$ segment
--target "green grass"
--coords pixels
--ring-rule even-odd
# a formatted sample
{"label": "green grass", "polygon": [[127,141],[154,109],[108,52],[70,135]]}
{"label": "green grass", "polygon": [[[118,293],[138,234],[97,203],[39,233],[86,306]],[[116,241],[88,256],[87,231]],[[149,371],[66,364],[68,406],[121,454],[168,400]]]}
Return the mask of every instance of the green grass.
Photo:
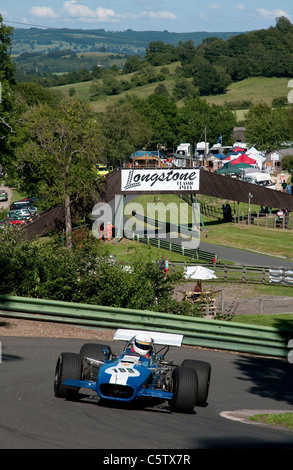
{"label": "green grass", "polygon": [[[223,105],[230,102],[246,100],[250,101],[255,104],[262,102],[271,105],[273,99],[283,97],[288,95],[288,78],[250,77],[241,81],[232,83],[228,88],[227,92],[219,95],[205,96],[201,97],[210,104]],[[77,83],[56,87],[54,88],[69,96],[69,89],[73,87],[76,91],[76,96],[88,102],[94,111],[103,113],[108,105],[115,105],[120,99],[124,99],[132,95],[142,98],[146,98],[153,93],[158,84],[164,84],[171,95],[172,93],[176,78],[174,73],[176,68],[181,63],[176,63],[165,66],[169,68],[170,74],[164,81],[134,88],[118,95],[110,96],[104,96],[96,101],[91,102],[89,98],[90,94],[89,91],[92,81]],[[243,120],[246,110],[236,110],[237,120]],[[133,74],[127,74],[116,77],[119,79],[129,80]],[[178,108],[183,105],[183,101],[178,101]],[[156,67],[157,71],[161,70],[161,66]]]}
{"label": "green grass", "polygon": [[[272,314],[264,315],[259,314],[255,315],[237,315],[233,316],[232,321],[233,323],[252,324],[257,326],[274,327],[282,327],[292,329],[293,321],[293,314]],[[289,324],[291,327],[289,328]]]}
{"label": "green grass", "polygon": [[162,255],[169,257],[170,263],[181,262],[188,262],[188,258],[176,253],[172,252],[159,248],[150,245],[146,245],[138,242],[126,239],[122,239],[118,244],[114,241],[104,243],[108,245],[111,255],[116,255],[116,261],[129,264],[133,258],[138,258],[151,261],[156,262],[160,259]]}
{"label": "green grass", "polygon": [[278,230],[274,229],[264,229],[264,227],[242,225],[231,223],[218,223],[218,224],[205,225],[205,231],[201,232],[201,240],[207,243],[247,250],[274,256],[279,256],[289,259],[293,259],[293,240],[292,233],[282,229]]}
{"label": "green grass", "polygon": [[[243,250],[252,250],[260,253],[288,258],[293,258],[293,239],[291,231],[280,229],[272,229],[256,226],[252,226],[230,223],[225,223],[203,217],[204,229],[202,228],[200,236],[201,240],[208,243],[242,249]],[[142,212],[147,215],[147,204],[154,202],[154,195],[139,196],[131,201],[132,204],[136,203],[140,204]],[[169,194],[159,196],[161,202],[166,205],[173,203],[177,204],[185,202],[177,196]],[[239,211],[245,211],[247,214],[247,204],[242,203]],[[192,211],[190,206],[189,211],[189,222],[191,223],[192,219],[191,217]],[[255,210],[259,211],[259,206],[252,206],[251,211]],[[167,221],[171,220],[167,211],[166,216]],[[221,208],[222,201],[217,202]],[[197,200],[202,200],[200,195]],[[164,216],[165,212],[161,215]]]}
{"label": "green grass", "polygon": [[258,414],[254,415],[249,418],[251,421],[264,423],[275,426],[280,426],[285,427],[291,429],[293,429],[293,413],[289,412],[286,412],[282,413],[266,413]]}
{"label": "green grass", "polygon": [[246,79],[238,82],[231,83],[226,93],[219,95],[203,97],[210,103],[220,105],[234,101],[245,100],[251,101],[254,103],[266,103],[271,106],[273,99],[289,95],[288,94],[288,78],[264,77],[250,77]]}

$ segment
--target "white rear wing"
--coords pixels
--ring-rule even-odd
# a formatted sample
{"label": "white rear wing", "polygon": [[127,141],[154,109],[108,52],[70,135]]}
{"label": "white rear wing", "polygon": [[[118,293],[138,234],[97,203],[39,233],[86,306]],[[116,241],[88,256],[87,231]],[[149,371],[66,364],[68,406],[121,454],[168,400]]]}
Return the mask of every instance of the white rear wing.
{"label": "white rear wing", "polygon": [[169,346],[173,346],[180,347],[183,339],[183,335],[176,334],[172,334],[156,332],[142,330],[138,330],[118,329],[115,333],[113,339],[116,340],[129,341],[135,336],[140,333],[144,333],[149,335],[152,339],[155,344]]}

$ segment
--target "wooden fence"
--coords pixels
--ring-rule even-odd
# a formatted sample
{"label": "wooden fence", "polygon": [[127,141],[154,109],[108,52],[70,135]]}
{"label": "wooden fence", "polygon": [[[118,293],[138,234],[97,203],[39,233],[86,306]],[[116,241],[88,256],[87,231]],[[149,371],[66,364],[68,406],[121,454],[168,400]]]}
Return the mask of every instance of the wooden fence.
{"label": "wooden fence", "polygon": [[[249,214],[243,211],[239,212],[232,210],[231,219],[226,221],[233,222],[239,224],[247,225],[247,224],[265,227],[265,228],[280,229],[280,228],[285,229],[293,230],[293,215],[288,215],[283,217],[283,220],[279,220],[278,214],[270,213],[260,213],[252,212]],[[219,206],[214,206],[207,204],[200,203],[200,209],[202,214],[208,217],[220,220],[225,220],[223,212],[222,208],[219,208]]]}
{"label": "wooden fence", "polygon": [[[226,283],[226,282],[238,284],[265,284],[276,285],[293,286],[293,269],[290,269],[282,267],[267,267],[257,266],[231,265],[217,263],[215,264],[205,264],[205,267],[213,270],[218,278],[208,281],[215,283]],[[175,270],[190,265],[186,263],[173,263],[171,268]]]}

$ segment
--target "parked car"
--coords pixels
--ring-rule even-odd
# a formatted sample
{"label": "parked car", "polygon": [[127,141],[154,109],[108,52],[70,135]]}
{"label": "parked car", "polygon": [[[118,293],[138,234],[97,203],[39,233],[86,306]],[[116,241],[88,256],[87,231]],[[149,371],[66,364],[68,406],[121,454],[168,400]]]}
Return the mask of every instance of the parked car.
{"label": "parked car", "polygon": [[[54,392],[56,397],[77,399],[80,388],[89,390],[90,396],[94,390],[103,402],[111,402],[130,403],[142,398],[151,405],[155,400],[161,402],[167,401],[172,412],[192,412],[195,406],[206,406],[210,381],[211,367],[208,362],[189,359],[185,359],[180,366],[174,364],[172,360],[166,360],[165,356],[171,346],[181,347],[182,335],[143,331],[118,329],[114,336],[114,340],[127,341],[124,347],[118,355],[113,354],[110,346],[92,343],[87,343],[82,346],[79,353],[64,352],[59,355],[56,366],[54,385]],[[157,353],[155,345],[163,345]]]}
{"label": "parked car", "polygon": [[20,226],[26,223],[26,220],[16,219],[11,219],[10,221],[9,219],[8,226],[12,225],[13,226]]}
{"label": "parked car", "polygon": [[7,201],[8,199],[8,195],[6,191],[2,190],[0,190],[0,201]]}
{"label": "parked car", "polygon": [[38,210],[37,207],[31,204],[30,201],[25,200],[21,201],[17,201],[11,204],[10,207],[10,211],[19,210],[25,209],[29,211],[33,216],[37,214]]}
{"label": "parked car", "polygon": [[7,215],[7,216],[9,220],[19,220],[28,221],[32,220],[33,216],[33,215],[29,210],[25,208],[20,208],[22,209],[18,209],[10,210]]}

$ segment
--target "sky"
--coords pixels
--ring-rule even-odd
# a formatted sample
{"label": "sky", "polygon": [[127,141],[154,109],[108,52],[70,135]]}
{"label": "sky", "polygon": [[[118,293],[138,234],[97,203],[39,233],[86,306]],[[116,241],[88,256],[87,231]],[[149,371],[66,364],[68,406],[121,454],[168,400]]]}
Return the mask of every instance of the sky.
{"label": "sky", "polygon": [[8,1],[0,0],[0,12],[5,24],[15,28],[36,26],[53,28],[104,29],[108,31],[123,31],[130,29],[137,31],[149,31],[190,32],[206,31],[211,32],[244,32],[253,30],[266,29],[276,24],[276,18],[283,16],[289,19],[293,24],[293,0],[235,0],[217,0],[209,2],[194,0],[12,0]]}

